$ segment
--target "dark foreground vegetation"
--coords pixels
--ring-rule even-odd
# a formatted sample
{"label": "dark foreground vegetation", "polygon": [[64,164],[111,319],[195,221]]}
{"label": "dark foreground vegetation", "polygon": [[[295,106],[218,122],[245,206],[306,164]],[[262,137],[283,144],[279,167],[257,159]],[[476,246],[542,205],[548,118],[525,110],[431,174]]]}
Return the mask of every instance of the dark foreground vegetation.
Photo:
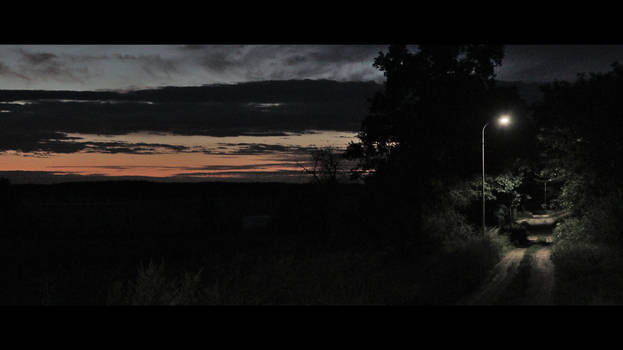
{"label": "dark foreground vegetation", "polygon": [[[426,221],[429,229],[444,232],[443,239],[429,239],[421,244],[404,246],[402,239],[387,229],[393,224],[379,219],[374,210],[361,205],[363,197],[374,195],[359,185],[339,185],[329,188],[322,185],[203,183],[195,184],[174,184],[139,182],[104,182],[49,185],[3,185],[1,253],[5,285],[0,296],[2,304],[368,304],[435,304],[452,303],[475,288],[486,273],[497,261],[505,246],[497,234],[483,239],[458,217],[442,220],[435,216]],[[268,220],[254,224],[251,216],[268,216]]]}
{"label": "dark foreground vegetation", "polygon": [[551,165],[557,167],[565,179],[560,195],[553,204],[570,211],[572,215],[556,227],[552,259],[556,266],[557,297],[560,304],[623,304],[623,231],[621,227],[623,192],[623,102],[623,66],[615,63],[609,73],[581,75],[575,83],[559,82],[545,86],[543,99],[535,107],[535,116],[540,124],[542,147],[552,160]]}

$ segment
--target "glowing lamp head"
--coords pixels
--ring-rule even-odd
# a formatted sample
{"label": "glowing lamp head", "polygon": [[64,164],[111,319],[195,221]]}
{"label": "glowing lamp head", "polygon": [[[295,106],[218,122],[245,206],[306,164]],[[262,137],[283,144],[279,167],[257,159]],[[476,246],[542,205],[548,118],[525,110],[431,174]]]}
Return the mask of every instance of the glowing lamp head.
{"label": "glowing lamp head", "polygon": [[502,115],[504,116],[500,116],[499,120],[498,118],[498,123],[503,126],[505,126],[509,124],[510,122],[510,117],[507,115]]}

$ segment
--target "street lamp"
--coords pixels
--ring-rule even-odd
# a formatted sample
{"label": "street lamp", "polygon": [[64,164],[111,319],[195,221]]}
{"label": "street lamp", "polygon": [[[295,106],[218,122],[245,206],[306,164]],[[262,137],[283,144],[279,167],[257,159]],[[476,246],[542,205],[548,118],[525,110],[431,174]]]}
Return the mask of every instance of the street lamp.
{"label": "street lamp", "polygon": [[[489,123],[488,121],[482,128],[482,217],[483,235],[486,235],[485,214],[485,165],[484,161],[485,151],[484,146],[485,148],[485,129]],[[500,115],[497,120],[498,124],[502,126],[507,126],[510,122],[510,116],[506,115]]]}

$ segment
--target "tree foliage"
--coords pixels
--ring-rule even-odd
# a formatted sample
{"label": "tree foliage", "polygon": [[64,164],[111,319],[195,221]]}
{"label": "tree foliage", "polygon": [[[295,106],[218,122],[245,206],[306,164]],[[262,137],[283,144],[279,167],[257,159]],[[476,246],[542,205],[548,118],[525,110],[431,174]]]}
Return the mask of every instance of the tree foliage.
{"label": "tree foliage", "polygon": [[611,71],[603,73],[580,74],[575,82],[556,82],[543,86],[543,100],[535,106],[535,115],[539,126],[541,147],[566,179],[557,203],[564,208],[572,209],[577,216],[585,216],[581,220],[587,224],[582,227],[595,232],[586,232],[587,236],[598,237],[608,241],[619,241],[623,244],[623,233],[619,224],[623,211],[620,204],[623,199],[623,152],[623,98],[623,66],[614,63]]}
{"label": "tree foliage", "polygon": [[[518,125],[529,125],[521,121],[525,105],[514,88],[502,88],[495,85],[495,68],[501,64],[504,54],[502,45],[421,45],[414,52],[404,45],[391,45],[386,52],[380,52],[374,64],[385,76],[384,90],[376,94],[370,102],[370,110],[358,134],[359,142],[351,143],[347,150],[347,157],[358,159],[360,168],[367,174],[368,183],[379,189],[380,194],[374,199],[378,203],[385,203],[383,208],[377,208],[381,212],[402,212],[402,208],[408,208],[409,216],[415,221],[404,227],[419,227],[420,216],[441,208],[441,203],[452,197],[458,198],[466,195],[467,187],[451,191],[481,170],[480,137],[482,126],[501,113],[513,110]],[[487,131],[493,153],[491,173],[497,173],[504,168],[501,164],[513,162],[516,152],[506,152],[495,139],[501,130],[491,127]],[[522,152],[530,148],[524,146],[514,148]]]}
{"label": "tree foliage", "polygon": [[374,96],[371,102],[370,113],[364,121],[359,136],[360,142],[349,147],[349,154],[363,159],[362,168],[374,169],[377,173],[407,171],[411,176],[415,167],[420,177],[427,178],[433,175],[452,174],[474,168],[473,163],[464,153],[469,150],[477,152],[479,145],[474,135],[478,135],[478,130],[495,109],[491,93],[494,87],[494,68],[501,63],[503,56],[503,47],[494,45],[451,45],[447,46],[421,45],[418,51],[412,54],[405,45],[391,45],[387,53],[380,53],[374,64],[386,77],[385,89]]}
{"label": "tree foliage", "polygon": [[311,153],[311,167],[307,168],[303,167],[306,173],[312,176],[314,182],[318,184],[336,184],[339,179],[343,161],[343,154],[330,147],[314,149]]}
{"label": "tree foliage", "polygon": [[[615,63],[611,72],[603,73],[592,73],[588,75],[579,75],[576,83],[558,82],[543,86],[544,98],[536,107],[535,112],[541,132],[540,136],[541,144],[549,157],[560,168],[562,173],[569,177],[568,184],[577,191],[584,191],[580,197],[587,199],[608,194],[622,183],[623,175],[623,140],[620,136],[623,132],[623,67]],[[575,203],[580,207],[583,201]],[[580,180],[583,186],[577,186]]]}

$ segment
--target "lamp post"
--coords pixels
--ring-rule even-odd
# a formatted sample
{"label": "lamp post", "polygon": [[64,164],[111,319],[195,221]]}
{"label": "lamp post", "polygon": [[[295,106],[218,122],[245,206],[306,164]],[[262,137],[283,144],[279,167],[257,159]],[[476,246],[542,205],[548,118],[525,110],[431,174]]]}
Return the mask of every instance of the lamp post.
{"label": "lamp post", "polygon": [[[489,125],[489,121],[482,127],[482,216],[483,236],[487,235],[486,234],[485,215],[485,128]],[[510,117],[506,115],[502,115],[497,120],[500,125],[505,126],[510,123]]]}

